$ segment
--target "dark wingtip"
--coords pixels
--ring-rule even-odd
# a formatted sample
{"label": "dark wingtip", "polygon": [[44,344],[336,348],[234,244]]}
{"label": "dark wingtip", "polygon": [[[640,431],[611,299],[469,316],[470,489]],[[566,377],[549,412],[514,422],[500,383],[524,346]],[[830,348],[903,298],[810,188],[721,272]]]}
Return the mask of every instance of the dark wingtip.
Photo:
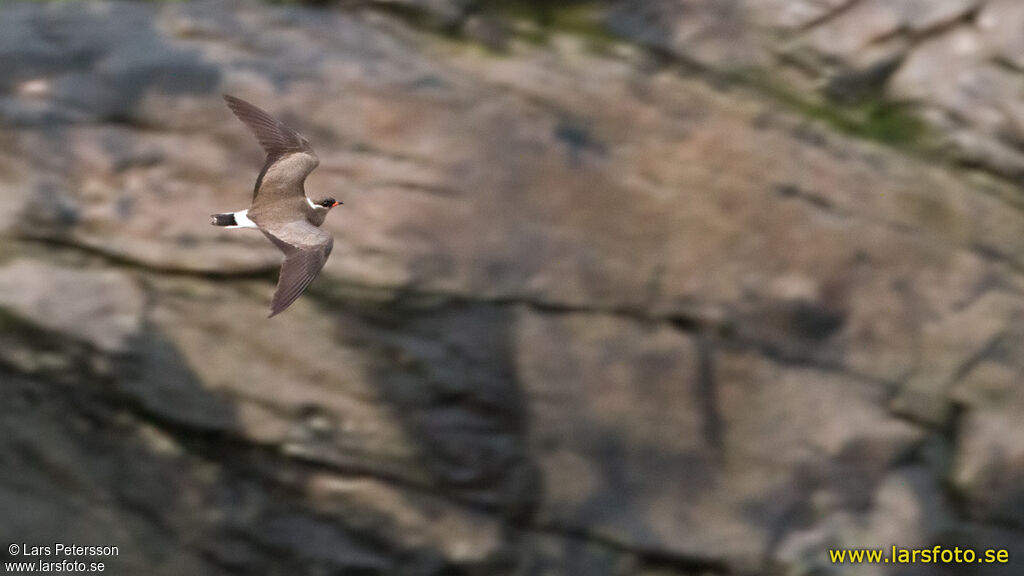
{"label": "dark wingtip", "polygon": [[231,110],[237,112],[240,108],[244,108],[246,106],[254,106],[245,101],[232,95],[226,94],[222,94],[223,99]]}
{"label": "dark wingtip", "polygon": [[275,292],[275,298],[271,303],[269,316],[268,314],[267,319],[273,318],[288,308],[288,305],[280,306],[280,304],[277,300],[277,295]]}

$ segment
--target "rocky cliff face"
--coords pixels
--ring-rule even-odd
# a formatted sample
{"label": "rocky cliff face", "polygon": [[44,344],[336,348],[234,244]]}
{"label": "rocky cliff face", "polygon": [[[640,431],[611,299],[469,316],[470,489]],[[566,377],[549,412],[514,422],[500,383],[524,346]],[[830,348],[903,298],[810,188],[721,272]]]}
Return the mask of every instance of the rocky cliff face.
{"label": "rocky cliff face", "polygon": [[[461,3],[410,3],[398,14],[372,7],[303,8],[238,2],[2,4],[0,12],[0,438],[0,541],[119,545],[109,572],[160,574],[530,574],[634,576],[855,573],[827,562],[828,547],[1001,546],[1024,558],[1024,407],[1019,388],[1024,368],[1024,223],[1018,188],[987,171],[965,171],[930,149],[884,146],[847,134],[763,84],[719,75],[717,44],[727,62],[761,67],[773,78],[777,23],[812,39],[864,11],[890,12],[867,2],[652,3],[643,27],[620,5],[591,7],[627,40],[658,44],[657,51],[578,30],[544,30]],[[325,225],[336,237],[334,255],[310,292],[281,317],[264,321],[279,255],[260,235],[211,228],[208,213],[243,208],[261,159],[259,148],[219,100],[222,92],[237,94],[278,113],[312,140],[323,163],[306,185],[345,201]],[[907,49],[891,86],[922,87],[911,66],[931,47],[952,43],[1001,3],[935,2],[929,18],[910,12],[883,38]],[[855,574],[943,574],[939,567],[857,566]],[[976,574],[1016,574],[1012,565],[975,565]],[[963,129],[986,137],[1006,137],[966,120]],[[452,26],[484,44],[437,33]]]}
{"label": "rocky cliff face", "polygon": [[[743,75],[812,107],[824,100],[845,107],[828,113],[834,120],[857,123],[862,131],[882,139],[913,141],[961,163],[978,166],[1014,180],[1024,176],[1024,109],[1020,96],[1024,80],[1024,5],[1014,0],[818,0],[645,0],[617,3],[609,13],[608,24],[623,35],[716,74]],[[932,130],[926,138],[916,127],[917,121]]]}

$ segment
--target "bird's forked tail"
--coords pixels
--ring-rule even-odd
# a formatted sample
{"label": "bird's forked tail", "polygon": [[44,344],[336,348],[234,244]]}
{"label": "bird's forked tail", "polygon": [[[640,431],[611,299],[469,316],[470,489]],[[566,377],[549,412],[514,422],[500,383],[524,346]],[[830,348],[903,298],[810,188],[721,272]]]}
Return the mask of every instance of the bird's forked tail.
{"label": "bird's forked tail", "polygon": [[211,224],[217,226],[233,228],[258,228],[257,224],[247,217],[248,209],[230,213],[211,214],[212,220]]}
{"label": "bird's forked tail", "polygon": [[211,224],[215,226],[239,226],[234,213],[221,213],[219,214],[211,214],[212,220]]}

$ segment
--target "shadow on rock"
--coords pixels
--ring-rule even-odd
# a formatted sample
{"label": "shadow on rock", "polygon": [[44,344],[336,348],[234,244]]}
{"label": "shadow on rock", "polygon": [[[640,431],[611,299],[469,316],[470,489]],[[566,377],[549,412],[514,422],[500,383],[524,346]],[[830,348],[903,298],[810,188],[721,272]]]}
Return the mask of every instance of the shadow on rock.
{"label": "shadow on rock", "polygon": [[497,510],[513,518],[528,515],[536,504],[538,486],[536,474],[525,453],[525,399],[517,382],[511,349],[513,313],[504,307],[486,304],[446,304],[439,308],[424,310],[404,310],[401,306],[363,311],[364,325],[358,336],[376,357],[374,377],[385,401],[391,405],[417,446],[422,463],[436,487],[464,501]]}

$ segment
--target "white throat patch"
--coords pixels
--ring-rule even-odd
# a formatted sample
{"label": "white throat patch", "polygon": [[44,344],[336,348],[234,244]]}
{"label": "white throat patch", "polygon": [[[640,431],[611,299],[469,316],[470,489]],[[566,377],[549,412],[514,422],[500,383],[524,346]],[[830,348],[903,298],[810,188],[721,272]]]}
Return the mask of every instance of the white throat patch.
{"label": "white throat patch", "polygon": [[310,206],[310,207],[314,209],[323,208],[322,206],[319,206],[313,202],[310,198],[306,197],[307,202]]}

